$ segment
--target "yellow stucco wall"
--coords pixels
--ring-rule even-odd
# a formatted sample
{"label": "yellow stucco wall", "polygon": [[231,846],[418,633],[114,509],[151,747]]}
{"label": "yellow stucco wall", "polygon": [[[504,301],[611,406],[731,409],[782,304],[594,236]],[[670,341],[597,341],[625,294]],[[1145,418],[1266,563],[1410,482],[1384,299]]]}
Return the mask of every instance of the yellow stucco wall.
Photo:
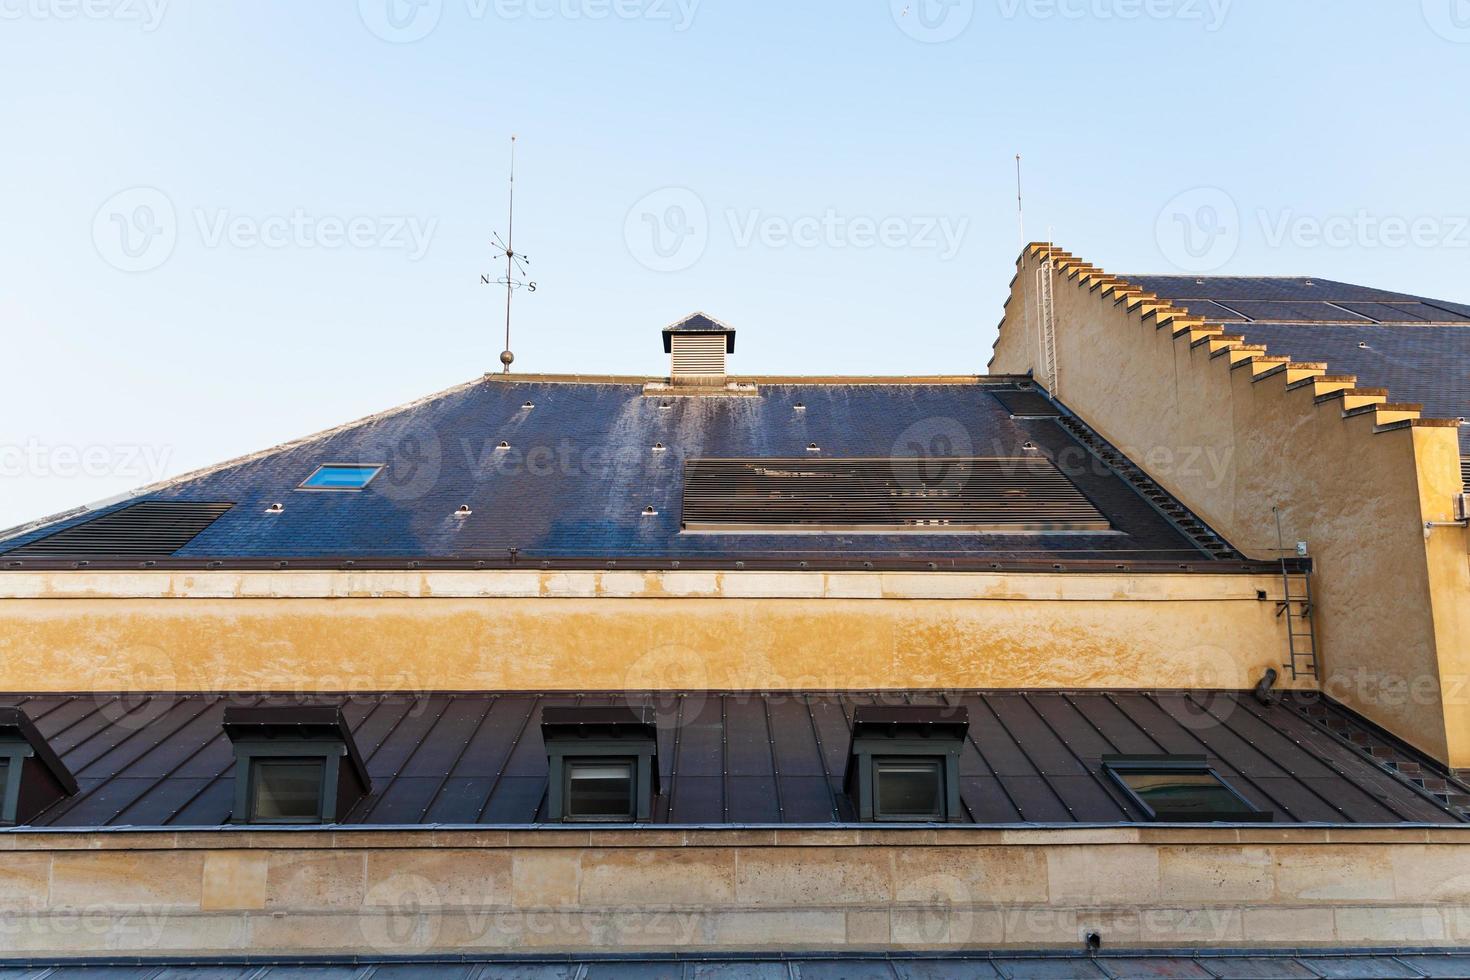
{"label": "yellow stucco wall", "polygon": [[1246,688],[1283,660],[1286,640],[1272,603],[1282,585],[1274,576],[1207,574],[768,573],[588,572],[223,572],[0,574],[0,689],[25,691],[146,690],[498,690],[855,689],[935,687]]}
{"label": "yellow stucco wall", "polygon": [[1425,522],[1449,520],[1460,482],[1456,429],[1448,425],[1383,426],[1413,413],[1394,410],[1345,417],[1343,399],[1318,403],[1318,395],[1350,381],[1311,383],[1311,374],[1332,376],[1331,365],[1266,373],[1283,360],[1264,351],[1222,350],[1233,345],[1208,340],[1211,333],[1249,332],[1249,325],[1210,326],[1138,298],[1120,304],[1117,283],[1069,259],[1059,259],[1054,277],[1057,379],[1047,378],[1038,349],[1032,302],[1039,257],[1030,249],[1022,258],[991,369],[1012,374],[1031,371],[1063,401],[1244,552],[1259,559],[1276,556],[1278,508],[1286,548],[1305,539],[1316,563],[1317,628],[1326,690],[1455,767],[1470,765],[1470,576],[1464,528],[1425,528]]}

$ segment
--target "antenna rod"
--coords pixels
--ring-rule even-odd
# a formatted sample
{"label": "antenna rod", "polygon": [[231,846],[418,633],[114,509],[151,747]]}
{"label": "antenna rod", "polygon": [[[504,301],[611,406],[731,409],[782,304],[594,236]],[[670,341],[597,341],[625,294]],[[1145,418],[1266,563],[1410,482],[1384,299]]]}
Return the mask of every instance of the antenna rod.
{"label": "antenna rod", "polygon": [[1025,236],[1024,215],[1022,200],[1022,162],[1021,154],[1016,154],[1016,171],[1018,218],[1020,245],[1024,249],[1026,242]]}
{"label": "antenna rod", "polygon": [[514,181],[515,153],[516,136],[512,134],[511,139],[511,149],[508,228],[506,248],[507,271],[506,276],[506,308],[505,345],[501,358],[504,368],[503,373],[509,374],[514,357],[511,348],[510,338],[511,326],[511,305],[514,288],[513,267],[515,256],[513,249]]}

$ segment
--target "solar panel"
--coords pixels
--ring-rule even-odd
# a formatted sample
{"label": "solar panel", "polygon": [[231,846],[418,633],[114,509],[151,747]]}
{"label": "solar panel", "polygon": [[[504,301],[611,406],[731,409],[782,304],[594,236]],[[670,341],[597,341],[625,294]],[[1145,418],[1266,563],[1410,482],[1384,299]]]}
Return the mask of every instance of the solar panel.
{"label": "solar panel", "polygon": [[1354,313],[1330,302],[1296,301],[1289,302],[1277,301],[1256,301],[1236,300],[1230,302],[1231,308],[1255,321],[1349,322],[1364,323],[1371,321],[1369,317]]}
{"label": "solar panel", "polygon": [[1006,458],[973,458],[811,459],[698,459],[685,462],[682,525],[689,531],[753,532],[805,530],[970,531],[1107,531],[1111,526],[1104,516],[1050,460],[1038,457]]}
{"label": "solar panel", "polygon": [[80,556],[165,556],[173,554],[194,539],[234,505],[230,503],[205,503],[185,501],[144,501],[51,534],[7,552],[8,555],[47,557]]}
{"label": "solar panel", "polygon": [[1428,322],[1451,323],[1464,323],[1470,318],[1428,304],[1416,303],[1344,303],[1340,305],[1381,322],[1390,323],[1421,323]]}
{"label": "solar panel", "polygon": [[1175,305],[1182,306],[1192,315],[1213,321],[1226,321],[1243,322],[1246,318],[1231,308],[1209,300],[1197,299],[1177,299],[1172,301]]}

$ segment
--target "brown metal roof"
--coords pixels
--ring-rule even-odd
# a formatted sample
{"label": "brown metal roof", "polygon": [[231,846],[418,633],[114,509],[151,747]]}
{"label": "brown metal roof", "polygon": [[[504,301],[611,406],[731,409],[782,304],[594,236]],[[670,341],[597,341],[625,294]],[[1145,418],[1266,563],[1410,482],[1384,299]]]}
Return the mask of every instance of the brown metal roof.
{"label": "brown metal roof", "polygon": [[[473,693],[312,697],[309,702],[339,704],[372,779],[373,791],[346,817],[347,824],[530,824],[543,819],[547,761],[539,725],[547,706],[631,704],[657,711],[661,794],[655,803],[655,822],[691,825],[738,823],[831,824],[855,819],[841,787],[855,709],[881,703],[965,707],[970,725],[960,766],[964,821],[983,824],[1139,822],[1142,817],[1100,770],[1101,757],[1113,754],[1202,753],[1241,794],[1282,822],[1365,823],[1459,823],[1458,796],[1434,796],[1420,784],[1445,777],[1433,763],[1332,702],[1293,696],[1265,708],[1245,692],[914,692],[874,693],[689,693],[625,698],[610,694]],[[43,813],[34,823],[53,827],[214,826],[227,823],[233,803],[231,747],[222,725],[225,706],[303,704],[288,695],[0,695],[0,703],[19,704],[77,779],[80,792]],[[1448,795],[1468,792],[1450,780]]]}

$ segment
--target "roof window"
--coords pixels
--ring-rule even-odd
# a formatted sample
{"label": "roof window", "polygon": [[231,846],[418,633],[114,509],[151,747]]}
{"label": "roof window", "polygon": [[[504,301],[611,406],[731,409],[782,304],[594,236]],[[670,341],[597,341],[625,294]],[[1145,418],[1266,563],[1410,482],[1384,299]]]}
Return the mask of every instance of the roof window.
{"label": "roof window", "polygon": [[354,491],[363,489],[369,485],[382,469],[382,465],[338,464],[322,464],[298,488],[305,490],[344,491]]}
{"label": "roof window", "polygon": [[1103,756],[1102,761],[1104,769],[1148,819],[1163,822],[1270,822],[1274,815],[1269,811],[1263,811],[1247,800],[1216,773],[1203,755],[1149,755],[1145,756]]}

